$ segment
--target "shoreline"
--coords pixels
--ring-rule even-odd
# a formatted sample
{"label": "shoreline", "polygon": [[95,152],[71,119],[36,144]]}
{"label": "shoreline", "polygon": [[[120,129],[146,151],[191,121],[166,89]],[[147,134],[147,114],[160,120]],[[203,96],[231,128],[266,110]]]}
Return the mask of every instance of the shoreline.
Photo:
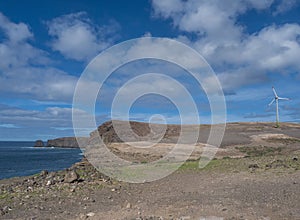
{"label": "shoreline", "polygon": [[34,142],[6,142],[0,142],[0,162],[1,160],[0,176],[1,180],[9,178],[22,177],[36,174],[43,170],[53,171],[57,171],[68,168],[73,164],[83,159],[83,155],[81,149],[69,148],[39,148],[33,147]]}

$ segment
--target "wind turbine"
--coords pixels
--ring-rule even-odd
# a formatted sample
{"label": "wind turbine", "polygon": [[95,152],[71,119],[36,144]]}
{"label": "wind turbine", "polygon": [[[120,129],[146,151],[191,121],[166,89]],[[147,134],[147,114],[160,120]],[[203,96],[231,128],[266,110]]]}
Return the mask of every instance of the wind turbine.
{"label": "wind turbine", "polygon": [[288,98],[282,98],[278,96],[274,87],[272,87],[273,92],[274,94],[274,98],[269,105],[270,107],[275,101],[276,103],[276,127],[279,127],[279,100],[291,100]]}

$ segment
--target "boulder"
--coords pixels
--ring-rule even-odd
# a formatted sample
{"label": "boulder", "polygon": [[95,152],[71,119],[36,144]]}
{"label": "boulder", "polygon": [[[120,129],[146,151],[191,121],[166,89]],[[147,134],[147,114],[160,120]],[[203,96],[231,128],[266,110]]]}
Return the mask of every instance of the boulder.
{"label": "boulder", "polygon": [[78,180],[79,179],[79,175],[74,171],[72,171],[74,170],[70,171],[66,173],[64,178],[64,182],[68,183],[72,183]]}

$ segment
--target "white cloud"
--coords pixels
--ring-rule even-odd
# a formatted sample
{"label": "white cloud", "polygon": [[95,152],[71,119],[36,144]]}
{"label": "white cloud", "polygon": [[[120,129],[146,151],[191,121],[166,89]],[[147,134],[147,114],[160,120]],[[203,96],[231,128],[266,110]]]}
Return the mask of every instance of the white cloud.
{"label": "white cloud", "polygon": [[[53,63],[49,58],[47,52],[34,47],[31,41],[35,38],[29,26],[23,23],[15,23],[11,21],[0,12],[0,31],[2,31],[4,36],[3,40],[0,44],[0,89],[1,97],[12,98],[26,98],[36,100],[71,101],[72,99],[74,89],[77,81],[77,77],[72,76],[56,68],[49,67],[49,64]],[[47,64],[47,67],[43,66]]]}
{"label": "white cloud", "polygon": [[4,32],[4,37],[2,42],[0,42],[0,70],[5,71],[17,67],[25,66],[29,64],[45,64],[50,63],[46,52],[32,46],[30,42],[33,38],[33,34],[30,29],[26,24],[22,23],[17,24],[12,22],[0,12],[0,31]]}
{"label": "white cloud", "polygon": [[[72,121],[72,111],[74,111],[79,119],[85,122],[87,117],[87,113],[81,110],[77,109],[67,108],[53,107],[49,107],[45,109],[40,110],[36,110],[24,109],[0,104],[0,116],[1,120],[0,127],[0,140],[27,140],[42,139],[46,140],[52,138],[67,136],[74,136]],[[96,129],[95,127],[80,127],[82,128],[77,128],[79,136],[88,136],[90,132]],[[96,118],[102,123],[106,117],[102,115],[97,115]]]}
{"label": "white cloud", "polygon": [[72,111],[76,112],[77,116],[83,119],[87,117],[87,113],[85,111],[77,109],[56,107],[49,107],[43,110],[31,110],[23,109],[15,107],[7,106],[0,106],[0,110],[1,122],[3,126],[18,125],[25,128],[28,127],[46,127],[44,126],[60,128],[72,127]]}
{"label": "white cloud", "polygon": [[13,98],[13,97],[45,101],[64,101],[71,102],[73,94],[77,81],[77,77],[71,76],[60,70],[53,68],[43,68],[25,67],[21,67],[5,72],[3,77],[0,78],[0,88],[1,96]]}
{"label": "white cloud", "polygon": [[299,4],[299,1],[295,0],[282,0],[277,6],[275,12],[272,13],[275,15],[275,16],[279,14],[282,14],[288,11],[298,4]]}
{"label": "white cloud", "polygon": [[9,21],[8,17],[7,19],[0,11],[0,26],[5,32],[10,42],[11,41],[13,43],[18,43],[29,39],[33,37],[33,35],[26,24],[22,23],[17,24]]}
{"label": "white cloud", "polygon": [[53,37],[51,44],[53,50],[58,51],[66,57],[70,59],[74,59],[78,61],[88,61],[96,55],[102,50],[108,47],[112,44],[115,39],[111,34],[115,34],[119,27],[117,23],[112,21],[111,23],[106,26],[99,26],[93,23],[87,16],[85,12],[80,12],[61,16],[54,19],[49,22],[47,22],[49,35]]}
{"label": "white cloud", "polygon": [[[286,7],[297,3],[291,1],[287,2],[270,0],[266,1],[255,0],[231,1],[204,1],[200,0],[182,1],[177,1],[173,7],[170,1],[163,2],[158,0],[152,0],[155,15],[172,19],[174,26],[183,32],[177,39],[197,49],[218,72],[222,84],[225,89],[232,90],[239,88],[240,86],[252,84],[266,80],[266,73],[271,71],[278,72],[285,72],[289,70],[296,71],[300,71],[300,65],[297,59],[300,55],[300,26],[296,24],[272,25],[264,28],[255,33],[251,34],[247,33],[244,28],[239,22],[239,15],[245,14],[248,10],[270,10],[270,7],[278,6],[276,10],[284,9],[288,10],[292,7]],[[196,34],[196,39],[192,40],[185,36],[185,32]]]}
{"label": "white cloud", "polygon": [[5,128],[21,128],[17,126],[18,125],[12,124],[0,124],[0,127]]}
{"label": "white cloud", "polygon": [[180,0],[167,0],[161,1],[157,0],[153,0],[152,3],[155,10],[156,15],[158,16],[162,16],[166,18],[171,17],[173,17],[182,10],[183,6],[183,2]]}

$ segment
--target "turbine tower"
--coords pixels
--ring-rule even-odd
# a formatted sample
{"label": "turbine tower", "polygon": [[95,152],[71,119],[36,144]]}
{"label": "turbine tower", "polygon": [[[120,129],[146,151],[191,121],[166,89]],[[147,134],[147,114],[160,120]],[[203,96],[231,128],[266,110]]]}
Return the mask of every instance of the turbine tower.
{"label": "turbine tower", "polygon": [[291,100],[288,98],[282,98],[278,96],[274,87],[272,87],[273,92],[274,94],[274,98],[269,105],[270,107],[275,101],[276,103],[276,127],[279,127],[279,100]]}

